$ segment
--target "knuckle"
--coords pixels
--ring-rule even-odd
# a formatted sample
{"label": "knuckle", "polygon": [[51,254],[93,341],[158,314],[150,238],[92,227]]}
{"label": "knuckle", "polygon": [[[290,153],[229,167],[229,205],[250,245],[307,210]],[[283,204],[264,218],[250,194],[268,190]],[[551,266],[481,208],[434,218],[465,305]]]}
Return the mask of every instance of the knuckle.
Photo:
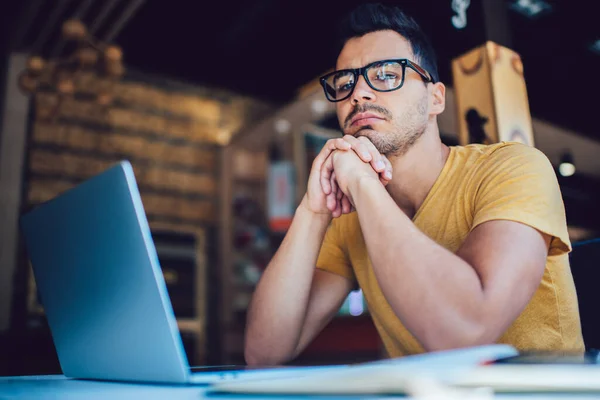
{"label": "knuckle", "polygon": [[366,145],[371,144],[372,144],[370,140],[365,136],[359,136],[357,139],[357,140]]}
{"label": "knuckle", "polygon": [[360,138],[362,143],[366,146],[373,149],[373,150],[377,150],[376,149],[374,145],[370,140],[369,138],[362,136]]}
{"label": "knuckle", "polygon": [[350,135],[345,135],[343,139],[342,140],[349,144],[354,145],[357,143],[359,143],[356,138]]}

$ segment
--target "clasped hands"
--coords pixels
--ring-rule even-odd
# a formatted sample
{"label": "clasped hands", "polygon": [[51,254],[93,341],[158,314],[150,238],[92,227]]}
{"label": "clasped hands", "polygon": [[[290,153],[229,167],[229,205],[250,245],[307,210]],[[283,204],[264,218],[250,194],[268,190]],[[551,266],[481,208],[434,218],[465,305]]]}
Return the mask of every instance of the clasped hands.
{"label": "clasped hands", "polygon": [[346,135],[342,138],[328,140],[319,154],[314,160],[309,178],[306,200],[309,208],[314,212],[323,213],[330,213],[334,218],[354,211],[353,192],[360,181],[365,178],[377,180],[384,186],[388,184],[392,177],[392,166],[388,159],[380,153],[369,139],[363,136],[357,137]]}

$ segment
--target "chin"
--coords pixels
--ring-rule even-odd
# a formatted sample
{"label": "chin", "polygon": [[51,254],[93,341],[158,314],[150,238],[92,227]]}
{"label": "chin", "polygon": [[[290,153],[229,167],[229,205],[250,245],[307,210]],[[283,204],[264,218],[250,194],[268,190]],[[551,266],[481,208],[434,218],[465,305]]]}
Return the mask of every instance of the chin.
{"label": "chin", "polygon": [[363,136],[368,136],[374,133],[380,133],[370,125],[360,126],[353,134],[352,132],[352,136],[358,137]]}
{"label": "chin", "polygon": [[372,126],[368,125],[360,127],[357,131],[353,133],[353,136],[357,137],[364,136],[370,139],[373,135],[377,135],[381,132],[375,129]]}
{"label": "chin", "polygon": [[370,140],[371,142],[380,153],[387,156],[396,152],[397,148],[396,144],[390,141],[392,139],[389,134],[383,133],[370,127],[369,128],[363,127],[352,135],[358,137],[363,136]]}

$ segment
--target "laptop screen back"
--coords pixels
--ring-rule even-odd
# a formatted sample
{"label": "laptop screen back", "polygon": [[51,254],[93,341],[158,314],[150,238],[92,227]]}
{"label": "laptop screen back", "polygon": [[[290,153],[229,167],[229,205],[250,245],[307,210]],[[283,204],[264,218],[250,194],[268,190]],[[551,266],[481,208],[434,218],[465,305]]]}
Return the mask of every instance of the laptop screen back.
{"label": "laptop screen back", "polygon": [[63,372],[67,377],[111,380],[183,383],[189,379],[188,364],[162,274],[131,166],[128,162],[123,162],[35,209],[22,217],[21,225],[36,281]]}

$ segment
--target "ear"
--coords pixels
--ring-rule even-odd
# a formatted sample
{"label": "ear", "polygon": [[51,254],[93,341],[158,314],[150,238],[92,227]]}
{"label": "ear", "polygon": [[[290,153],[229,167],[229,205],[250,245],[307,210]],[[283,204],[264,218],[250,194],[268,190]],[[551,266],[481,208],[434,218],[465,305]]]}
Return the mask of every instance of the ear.
{"label": "ear", "polygon": [[432,103],[430,112],[434,115],[438,115],[442,113],[445,109],[445,86],[442,82],[438,82],[433,84],[432,95]]}

